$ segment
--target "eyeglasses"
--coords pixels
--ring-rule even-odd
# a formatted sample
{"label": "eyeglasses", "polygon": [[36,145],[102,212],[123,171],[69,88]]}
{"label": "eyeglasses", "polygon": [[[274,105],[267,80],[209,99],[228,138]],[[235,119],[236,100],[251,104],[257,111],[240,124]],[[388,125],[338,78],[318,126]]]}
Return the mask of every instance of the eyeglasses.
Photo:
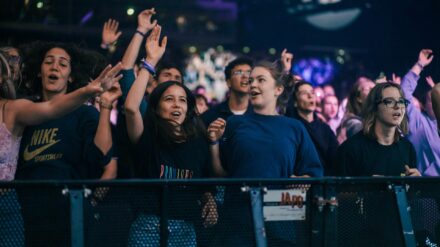
{"label": "eyeglasses", "polygon": [[238,71],[233,71],[232,73],[233,75],[244,76],[242,75],[250,76],[251,72],[252,71],[248,71],[236,70]]}
{"label": "eyeglasses", "polygon": [[397,105],[399,108],[406,107],[409,105],[410,101],[407,100],[402,98],[398,100],[396,100],[392,98],[386,98],[378,102],[378,104],[382,103],[388,108],[395,108]]}

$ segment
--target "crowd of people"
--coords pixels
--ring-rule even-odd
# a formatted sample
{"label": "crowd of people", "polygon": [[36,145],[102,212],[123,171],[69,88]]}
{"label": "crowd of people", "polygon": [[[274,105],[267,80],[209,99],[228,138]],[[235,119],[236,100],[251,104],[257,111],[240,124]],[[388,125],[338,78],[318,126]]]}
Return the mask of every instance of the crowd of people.
{"label": "crowd of people", "polygon": [[[192,91],[185,85],[183,72],[175,64],[162,62],[167,46],[167,37],[161,37],[162,28],[153,18],[156,13],[155,8],[145,10],[138,15],[137,28],[119,64],[106,66],[104,55],[63,43],[34,42],[19,49],[12,47],[0,47],[0,181],[52,179],[53,180],[129,178],[155,179],[230,178],[293,178],[335,176],[440,176],[440,83],[436,84],[428,77],[431,88],[420,100],[413,96],[422,71],[434,60],[433,51],[428,49],[421,50],[413,66],[401,80],[396,77],[389,81],[377,82],[365,77],[358,78],[347,97],[342,99],[337,97],[331,85],[319,88],[291,73],[294,56],[285,49],[277,61],[254,61],[247,57],[238,57],[228,63],[224,70],[225,85],[229,89],[226,100],[211,106],[203,86]],[[35,190],[32,197],[23,192],[11,190],[0,190],[0,203],[11,200],[15,202],[0,214],[0,236],[7,236],[13,227],[2,227],[12,215],[23,220],[21,225],[16,222],[15,228],[25,229],[21,243],[49,243],[59,247],[66,244],[64,236],[70,230],[66,227],[52,227],[69,218],[67,211],[59,212],[68,203],[57,195]],[[208,228],[233,215],[225,209],[222,216],[217,209],[214,188],[204,188],[192,195],[202,225],[192,229],[187,215],[171,215],[170,226],[186,230],[186,238],[193,238],[195,247],[199,228]],[[159,217],[146,208],[136,217],[129,232],[128,246],[145,246],[152,236],[145,233],[145,225],[159,223]],[[110,49],[121,35],[116,21],[110,19],[104,26],[101,48]],[[236,190],[226,190],[224,208],[234,208],[238,202]],[[224,237],[221,244],[235,246],[239,240],[242,247],[253,240]],[[46,228],[34,227],[35,223],[49,218],[57,220]],[[33,206],[38,200],[51,201],[44,209],[35,210]],[[161,195],[149,195],[149,204],[154,204]],[[146,56],[138,61],[143,43]],[[287,244],[291,240],[282,238],[277,240]],[[171,236],[168,244],[172,245],[176,237]],[[243,214],[243,220],[250,216],[249,212]],[[8,246],[0,240],[0,246]]]}

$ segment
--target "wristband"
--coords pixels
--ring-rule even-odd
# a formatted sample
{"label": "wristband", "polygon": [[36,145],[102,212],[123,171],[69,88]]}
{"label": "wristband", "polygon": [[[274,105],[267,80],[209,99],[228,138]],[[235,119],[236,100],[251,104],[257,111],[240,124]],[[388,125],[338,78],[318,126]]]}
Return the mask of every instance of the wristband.
{"label": "wristband", "polygon": [[424,66],[418,61],[416,64],[423,70],[424,68]]}
{"label": "wristband", "polygon": [[141,62],[141,67],[145,69],[154,77],[156,75],[156,71],[154,67],[155,66],[153,66],[149,63],[145,60],[147,59],[142,59]]}
{"label": "wristband", "polygon": [[211,141],[210,140],[209,145],[213,146],[219,144],[219,141],[217,140],[215,141]]}
{"label": "wristband", "polygon": [[146,34],[147,33],[144,33],[138,30],[136,30],[135,35],[136,33],[141,35],[141,36],[145,38]]}

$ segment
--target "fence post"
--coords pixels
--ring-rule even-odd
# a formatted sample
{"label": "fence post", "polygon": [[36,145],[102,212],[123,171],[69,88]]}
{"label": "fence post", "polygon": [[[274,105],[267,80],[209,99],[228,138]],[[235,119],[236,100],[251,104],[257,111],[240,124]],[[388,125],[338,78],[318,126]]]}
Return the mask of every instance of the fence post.
{"label": "fence post", "polygon": [[409,211],[409,208],[406,195],[406,191],[404,185],[393,185],[393,190],[395,194],[396,201],[399,213],[399,218],[401,223],[402,233],[403,238],[405,246],[410,247],[408,246],[414,247],[416,246],[416,242],[413,228],[410,215],[408,211]]}
{"label": "fence post", "polygon": [[263,188],[259,187],[254,187],[256,188],[250,188],[250,199],[254,224],[254,229],[256,244],[257,247],[266,247],[267,245],[266,233],[265,229],[263,213],[263,202],[262,204],[263,199],[261,193]]}
{"label": "fence post", "polygon": [[325,202],[323,192],[323,188],[322,184],[314,184],[311,188],[311,193],[307,201],[311,201],[310,214],[311,229],[310,240],[310,246],[315,247],[319,247],[323,245],[323,237],[324,227],[323,229],[324,221],[324,210]]}
{"label": "fence post", "polygon": [[71,247],[84,247],[84,212],[83,208],[84,194],[84,190],[80,189],[71,189],[73,190],[64,189],[62,194],[69,194],[70,199],[71,215],[70,213],[71,223]]}
{"label": "fence post", "polygon": [[325,187],[325,195],[327,208],[325,216],[325,246],[334,247],[338,246],[337,231],[337,213],[338,203],[335,190],[335,185],[330,184],[326,184]]}
{"label": "fence post", "polygon": [[162,188],[162,192],[161,201],[162,205],[161,209],[160,226],[160,246],[163,247],[167,247],[168,239],[169,235],[168,226],[168,202],[169,204],[168,195],[168,186],[166,183]]}

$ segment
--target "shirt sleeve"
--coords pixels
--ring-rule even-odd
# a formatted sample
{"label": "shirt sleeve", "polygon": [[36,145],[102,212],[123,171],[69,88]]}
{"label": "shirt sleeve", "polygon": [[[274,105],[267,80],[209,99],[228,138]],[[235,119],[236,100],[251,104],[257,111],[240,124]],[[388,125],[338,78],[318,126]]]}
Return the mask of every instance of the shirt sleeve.
{"label": "shirt sleeve", "polygon": [[[121,88],[122,94],[118,101],[118,106],[119,112],[123,112],[122,110],[128,95],[128,93],[133,84],[135,80],[134,70],[132,69],[128,69],[130,70],[122,70],[121,73],[123,77],[120,81]],[[143,98],[141,102],[140,108],[139,108],[142,115],[143,116],[146,111],[147,105],[145,98]]]}
{"label": "shirt sleeve", "polygon": [[307,175],[314,177],[323,177],[323,167],[320,161],[319,156],[313,143],[311,139],[304,126],[301,124],[299,125],[300,131],[300,137],[301,141],[298,147],[297,154],[297,158],[294,170],[294,174],[298,176]]}
{"label": "shirt sleeve", "polygon": [[410,71],[404,76],[404,77],[401,83],[401,87],[405,97],[410,103],[407,108],[407,112],[409,123],[409,128],[410,130],[414,130],[419,127],[422,118],[422,114],[420,110],[421,109],[416,108],[412,102],[413,98],[413,94],[417,86],[417,81],[419,80],[419,76],[417,76],[414,72]]}

